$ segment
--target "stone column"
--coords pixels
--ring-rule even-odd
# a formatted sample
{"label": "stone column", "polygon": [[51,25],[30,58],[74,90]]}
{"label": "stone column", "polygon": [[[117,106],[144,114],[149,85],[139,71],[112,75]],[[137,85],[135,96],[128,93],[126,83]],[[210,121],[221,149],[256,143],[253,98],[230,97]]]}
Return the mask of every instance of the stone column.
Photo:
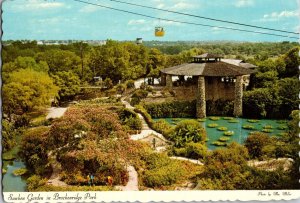
{"label": "stone column", "polygon": [[168,89],[172,89],[172,75],[166,75],[166,86]]}
{"label": "stone column", "polygon": [[196,104],[196,117],[199,118],[205,118],[206,116],[206,107],[205,90],[205,78],[201,76],[199,76],[197,82],[197,87]]}
{"label": "stone column", "polygon": [[162,86],[166,86],[166,74],[165,73],[161,73],[161,84]]}
{"label": "stone column", "polygon": [[238,117],[242,116],[242,105],[243,89],[243,78],[242,76],[238,76],[236,77],[235,88],[235,92],[234,109],[234,113],[233,111],[234,116]]}

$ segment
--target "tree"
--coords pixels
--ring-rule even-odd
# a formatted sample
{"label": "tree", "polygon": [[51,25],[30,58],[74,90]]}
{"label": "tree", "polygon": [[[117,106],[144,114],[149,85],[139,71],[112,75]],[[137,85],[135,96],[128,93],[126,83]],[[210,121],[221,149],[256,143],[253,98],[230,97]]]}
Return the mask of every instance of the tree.
{"label": "tree", "polygon": [[59,95],[59,99],[62,100],[72,99],[74,96],[80,92],[80,84],[81,82],[79,78],[76,74],[71,71],[60,71],[62,72],[58,72],[54,75],[52,75],[52,77],[54,80],[54,82],[60,89],[58,93]]}
{"label": "tree", "polygon": [[295,47],[287,52],[283,57],[283,59],[286,65],[285,70],[285,72],[283,74],[284,77],[291,77],[298,76],[299,72],[300,59],[299,54],[299,47]]}
{"label": "tree", "polygon": [[3,108],[4,112],[11,116],[11,114],[22,114],[28,112],[34,108],[50,104],[52,98],[57,97],[58,87],[54,85],[52,80],[46,73],[42,72],[38,72],[31,69],[21,69],[18,71],[16,71],[10,74],[7,80],[6,84],[3,85]]}

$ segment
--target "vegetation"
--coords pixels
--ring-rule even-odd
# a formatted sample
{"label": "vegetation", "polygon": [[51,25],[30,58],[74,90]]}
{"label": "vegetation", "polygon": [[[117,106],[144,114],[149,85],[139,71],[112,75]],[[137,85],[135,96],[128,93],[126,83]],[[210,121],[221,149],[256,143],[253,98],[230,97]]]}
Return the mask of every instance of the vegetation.
{"label": "vegetation", "polygon": [[20,176],[25,174],[26,172],[27,174],[27,169],[25,168],[19,168],[21,169],[17,169],[13,171],[13,174],[16,176]]}
{"label": "vegetation", "polygon": [[207,125],[209,128],[213,128],[218,127],[218,124],[216,123],[212,123]]}
{"label": "vegetation", "polygon": [[225,127],[221,126],[223,127],[218,127],[218,130],[221,131],[227,131],[227,129],[229,128]]}

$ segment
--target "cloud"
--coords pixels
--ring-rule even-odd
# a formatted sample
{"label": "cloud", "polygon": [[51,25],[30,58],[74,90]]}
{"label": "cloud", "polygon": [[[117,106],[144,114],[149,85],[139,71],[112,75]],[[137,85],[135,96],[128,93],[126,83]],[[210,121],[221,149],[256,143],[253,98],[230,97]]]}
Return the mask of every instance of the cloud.
{"label": "cloud", "polygon": [[133,19],[129,21],[128,24],[129,25],[140,25],[146,23],[146,20],[142,19],[138,19],[138,20]]}
{"label": "cloud", "polygon": [[79,10],[79,12],[86,13],[90,13],[98,11],[98,10],[102,9],[102,8],[92,5],[87,5],[83,7]]}
{"label": "cloud", "polygon": [[187,9],[195,7],[191,4],[184,2],[179,2],[177,3],[173,6],[171,8],[176,10]]}
{"label": "cloud", "polygon": [[268,21],[277,21],[283,18],[298,17],[299,15],[299,11],[296,10],[292,11],[288,11],[284,10],[286,11],[276,12],[271,12],[273,13],[263,15],[263,16],[259,21],[265,22]]}
{"label": "cloud", "polygon": [[255,5],[254,4],[253,0],[237,0],[235,4],[236,7],[247,7]]}
{"label": "cloud", "polygon": [[17,4],[14,8],[14,9],[19,10],[36,10],[53,9],[60,8],[65,6],[65,4],[61,2],[52,2],[36,0],[29,0],[22,4]]}

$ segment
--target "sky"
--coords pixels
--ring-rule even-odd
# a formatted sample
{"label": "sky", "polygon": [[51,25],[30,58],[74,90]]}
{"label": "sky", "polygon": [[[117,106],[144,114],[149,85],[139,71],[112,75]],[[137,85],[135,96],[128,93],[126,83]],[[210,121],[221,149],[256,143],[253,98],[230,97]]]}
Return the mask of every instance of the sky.
{"label": "sky", "polygon": [[[247,41],[297,41],[299,40],[289,38],[226,30],[215,27],[207,27],[170,22],[116,11],[71,0],[5,0],[2,5],[3,33],[2,40],[20,40],[24,39],[33,40],[104,40],[108,39],[119,40],[135,40],[138,36],[148,41],[152,40],[173,41],[190,41],[194,40],[201,41],[224,40]],[[137,0],[119,0],[132,3],[196,15],[248,24],[265,27],[295,32],[299,32],[300,28],[299,17],[299,0],[149,0],[145,1]],[[272,31],[260,30],[256,28],[245,27],[175,14],[156,10],[143,8],[122,4],[108,0],[82,0],[84,1],[119,9],[143,14],[155,17],[218,26],[230,27],[242,29],[273,33],[297,37],[297,35],[283,33]],[[162,26],[165,30],[165,37],[159,38],[154,36],[154,30],[156,26]]]}

